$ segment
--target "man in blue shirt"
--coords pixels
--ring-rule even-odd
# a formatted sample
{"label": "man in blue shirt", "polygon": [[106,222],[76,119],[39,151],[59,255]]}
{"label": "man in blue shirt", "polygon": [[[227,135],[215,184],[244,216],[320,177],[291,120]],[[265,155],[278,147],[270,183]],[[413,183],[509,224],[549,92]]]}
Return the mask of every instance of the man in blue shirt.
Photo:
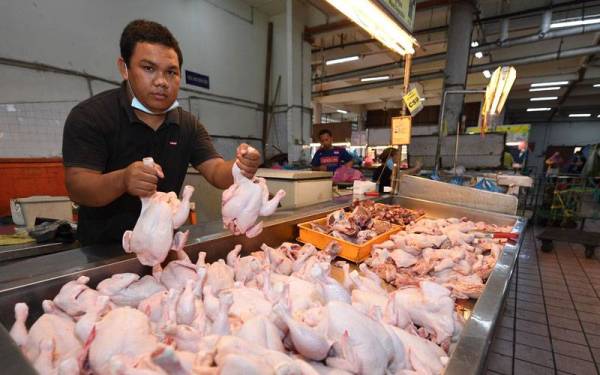
{"label": "man in blue shirt", "polygon": [[311,163],[313,170],[334,172],[339,166],[346,165],[351,168],[353,164],[353,158],[344,148],[336,147],[332,145],[333,140],[331,131],[324,129],[319,132],[319,138],[321,146],[314,156]]}

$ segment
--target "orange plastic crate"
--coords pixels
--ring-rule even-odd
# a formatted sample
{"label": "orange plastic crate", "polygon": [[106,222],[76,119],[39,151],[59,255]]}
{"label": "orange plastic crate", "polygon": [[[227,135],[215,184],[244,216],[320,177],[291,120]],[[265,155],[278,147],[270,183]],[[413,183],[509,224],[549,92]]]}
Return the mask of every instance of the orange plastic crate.
{"label": "orange plastic crate", "polygon": [[389,239],[391,235],[402,230],[403,226],[392,224],[392,229],[362,244],[357,244],[343,240],[327,234],[316,231],[311,228],[311,223],[325,224],[327,217],[315,220],[298,224],[299,230],[299,241],[305,243],[310,243],[319,249],[323,249],[333,241],[337,241],[341,247],[340,257],[356,263],[360,262],[368,257],[372,249],[373,245],[381,243]]}

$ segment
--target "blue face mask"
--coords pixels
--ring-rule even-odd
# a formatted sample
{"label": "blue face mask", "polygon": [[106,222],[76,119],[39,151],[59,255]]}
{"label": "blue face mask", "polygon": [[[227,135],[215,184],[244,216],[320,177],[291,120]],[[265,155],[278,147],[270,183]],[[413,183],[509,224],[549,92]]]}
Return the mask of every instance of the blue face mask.
{"label": "blue face mask", "polygon": [[386,162],[386,167],[391,170],[393,170],[394,164],[393,160],[392,158],[388,158]]}
{"label": "blue face mask", "polygon": [[[145,113],[151,115],[161,115],[166,113],[180,106],[177,100],[175,100],[171,106],[166,110],[161,112],[154,112],[149,109],[142,104],[137,98],[128,80],[127,79],[127,83],[132,94],[132,98],[131,107],[132,107]],[[127,67],[126,65],[126,70],[128,73]]]}

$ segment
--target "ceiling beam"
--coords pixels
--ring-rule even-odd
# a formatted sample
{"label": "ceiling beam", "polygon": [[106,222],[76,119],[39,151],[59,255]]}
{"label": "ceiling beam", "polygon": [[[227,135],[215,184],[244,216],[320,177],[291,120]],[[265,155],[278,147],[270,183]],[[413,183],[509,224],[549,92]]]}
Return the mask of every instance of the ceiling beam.
{"label": "ceiling beam", "polygon": [[[549,32],[545,34],[538,33],[532,34],[526,36],[509,39],[502,42],[488,43],[475,48],[471,48],[470,53],[473,54],[477,52],[486,52],[526,44],[566,37],[580,35],[587,33],[600,31],[600,24],[594,24],[583,27],[579,26]],[[339,73],[312,79],[314,84],[322,83],[363,76],[393,69],[402,69],[403,65],[401,62],[395,62]],[[439,53],[430,55],[419,57],[413,59],[413,64],[426,63],[445,59],[446,53]]]}
{"label": "ceiling beam", "polygon": [[[577,72],[578,76],[577,79],[570,82],[565,93],[561,97],[556,107],[552,111],[549,117],[550,122],[554,117],[560,110],[563,105],[568,98],[574,88],[576,84],[584,80],[586,71],[590,62],[593,58],[595,54],[591,54],[584,57],[580,67]],[[600,44],[600,36],[596,36],[594,44],[597,46]]]}
{"label": "ceiling beam", "polygon": [[[592,55],[600,52],[600,46],[595,45],[593,46],[573,49],[555,52],[510,59],[484,64],[469,67],[468,73],[481,72],[485,70],[493,70],[501,65],[524,65],[550,61],[588,55]],[[384,81],[360,84],[327,90],[315,91],[312,94],[313,97],[318,97],[360,91],[383,87],[398,85],[403,83],[403,78],[397,78]],[[444,71],[439,71],[418,75],[411,77],[411,81],[429,80],[442,78],[444,75]]]}

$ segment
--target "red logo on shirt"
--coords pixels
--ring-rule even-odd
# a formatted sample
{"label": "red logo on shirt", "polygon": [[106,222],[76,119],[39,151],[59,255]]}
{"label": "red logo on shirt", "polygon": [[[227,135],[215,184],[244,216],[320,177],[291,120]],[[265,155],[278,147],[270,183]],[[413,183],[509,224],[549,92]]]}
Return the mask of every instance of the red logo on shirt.
{"label": "red logo on shirt", "polygon": [[320,158],[320,163],[323,164],[337,164],[339,160],[339,156],[326,156]]}

